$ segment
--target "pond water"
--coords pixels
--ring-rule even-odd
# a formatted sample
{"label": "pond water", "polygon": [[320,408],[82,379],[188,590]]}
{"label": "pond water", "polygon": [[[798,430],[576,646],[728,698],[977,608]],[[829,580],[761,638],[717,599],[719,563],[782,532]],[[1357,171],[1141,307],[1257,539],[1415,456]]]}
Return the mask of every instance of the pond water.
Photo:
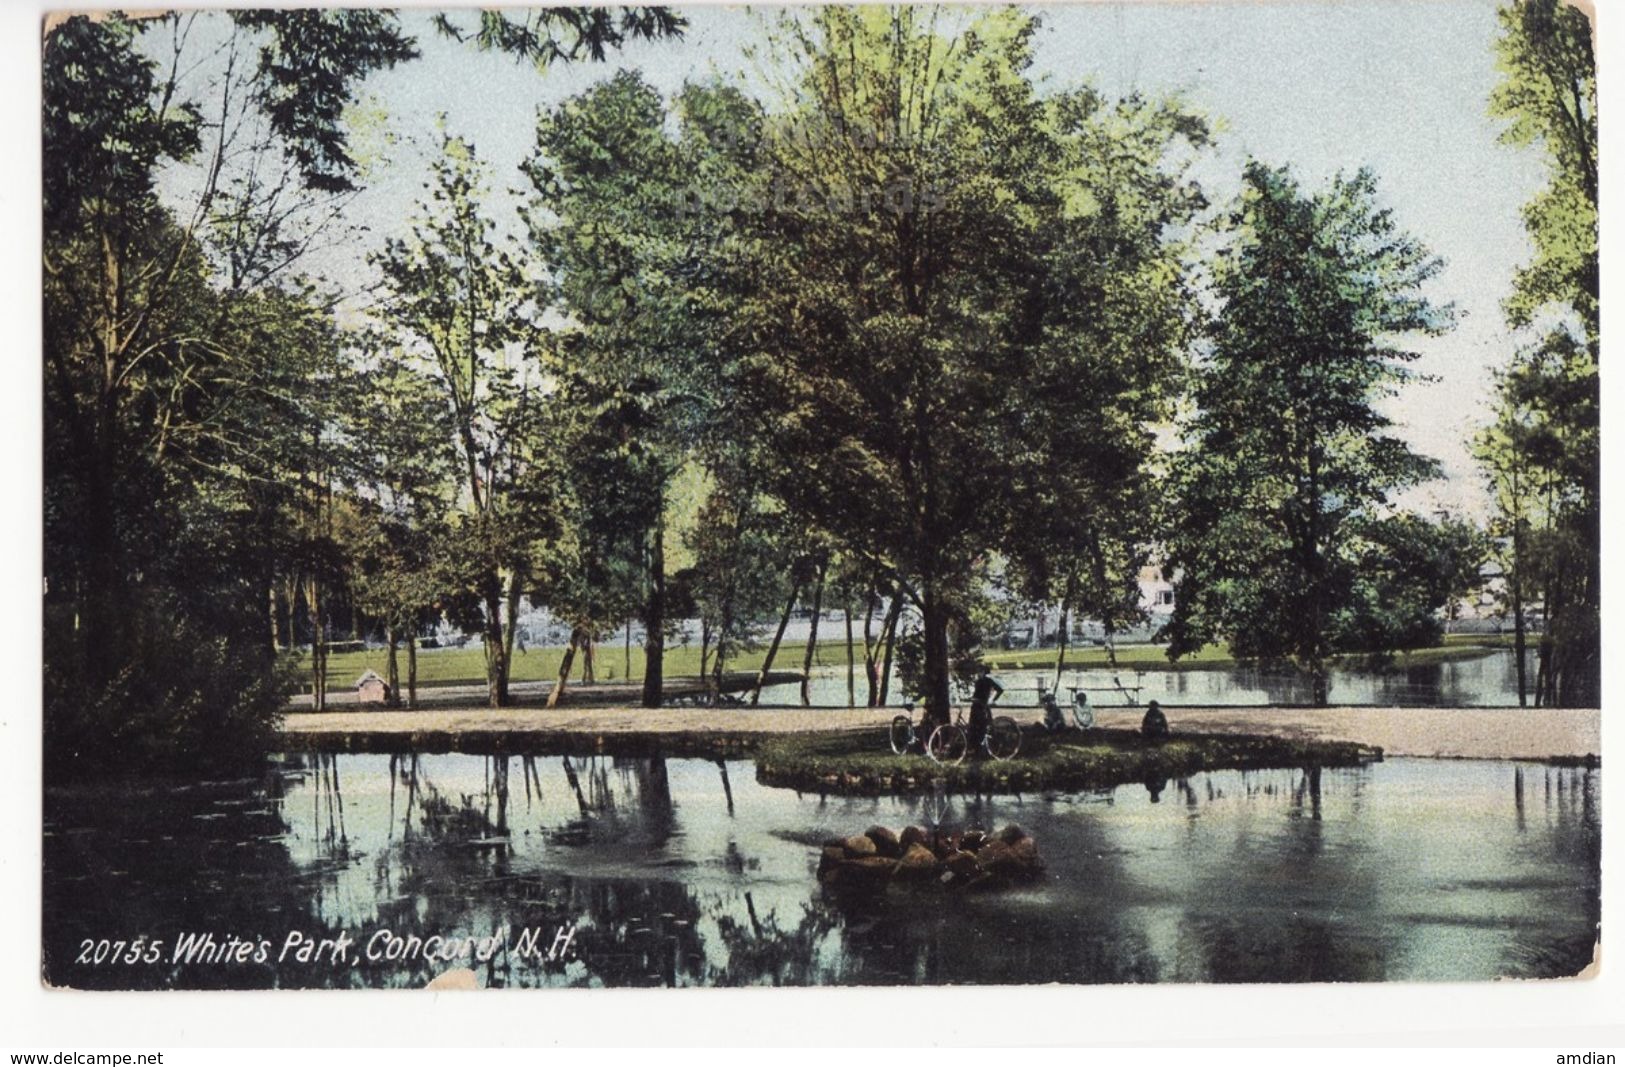
{"label": "pond water", "polygon": [[[1344,705],[1462,707],[1518,705],[1516,658],[1511,650],[1497,650],[1467,659],[1406,667],[1398,663],[1384,670],[1332,669],[1329,688],[1331,703]],[[1087,688],[1094,703],[1102,706],[1125,705],[1132,694],[1141,705],[1152,698],[1171,705],[1218,706],[1304,705],[1313,703],[1312,687],[1306,677],[1246,669],[1159,670],[1065,670],[1062,675],[1063,696],[1067,686]],[[1012,691],[1003,704],[1036,704],[1035,688],[1040,681],[1053,687],[1056,673],[1052,670],[995,671],[995,676]],[[847,706],[848,694],[845,666],[818,670],[809,689],[809,700],[815,706]],[[760,701],[765,704],[800,704],[799,683],[765,687]],[[860,666],[856,689],[858,701],[864,699],[865,690]],[[1533,652],[1528,654],[1528,678],[1531,684],[1535,676]],[[901,701],[895,676],[890,690],[893,704]]]}
{"label": "pond water", "polygon": [[[49,792],[44,813],[44,969],[52,984],[102,988],[417,987],[450,966],[471,966],[488,986],[1468,980],[1572,974],[1589,962],[1599,920],[1600,770],[1511,763],[1396,760],[1356,770],[1215,773],[1098,793],[1017,798],[827,799],[758,785],[749,761],[536,757],[338,755],[290,757],[263,781]],[[815,882],[819,839],[914,822],[951,827],[1021,825],[1034,834],[1047,869],[1037,884],[998,893],[957,896],[934,886],[855,898],[829,897]],[[430,959],[409,938],[496,938],[495,942],[433,942]],[[176,960],[176,944],[190,937],[192,960]],[[318,949],[322,938],[348,943],[342,953]]]}

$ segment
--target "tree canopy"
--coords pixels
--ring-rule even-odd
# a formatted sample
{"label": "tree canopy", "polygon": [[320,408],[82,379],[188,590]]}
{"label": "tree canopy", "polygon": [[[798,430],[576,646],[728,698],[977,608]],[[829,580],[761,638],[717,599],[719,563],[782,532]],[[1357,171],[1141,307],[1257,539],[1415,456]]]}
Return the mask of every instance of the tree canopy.
{"label": "tree canopy", "polygon": [[1415,352],[1402,347],[1403,337],[1445,329],[1449,313],[1426,300],[1421,288],[1442,264],[1396,225],[1376,199],[1375,178],[1367,172],[1337,179],[1321,194],[1304,193],[1288,171],[1252,162],[1233,218],[1234,240],[1218,264],[1215,291],[1220,301],[1210,352],[1199,370],[1185,450],[1174,459],[1179,504],[1167,555],[1178,576],[1170,655],[1182,655],[1220,637],[1242,658],[1267,662],[1292,661],[1312,676],[1317,704],[1326,702],[1328,657],[1340,651],[1411,647],[1418,642],[1411,620],[1397,620],[1401,632],[1372,640],[1387,623],[1370,615],[1392,604],[1361,587],[1373,580],[1373,563],[1395,557],[1389,542],[1402,531],[1384,523],[1393,492],[1433,475],[1437,468],[1392,433],[1377,401],[1408,379]]}

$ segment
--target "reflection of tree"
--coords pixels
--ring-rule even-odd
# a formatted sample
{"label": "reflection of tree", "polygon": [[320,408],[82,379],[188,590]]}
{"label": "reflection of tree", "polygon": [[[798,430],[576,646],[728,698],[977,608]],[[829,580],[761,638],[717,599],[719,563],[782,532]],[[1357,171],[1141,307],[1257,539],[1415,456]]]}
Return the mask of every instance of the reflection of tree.
{"label": "reflection of tree", "polygon": [[[1552,914],[1576,913],[1585,917],[1584,928],[1571,932],[1567,927],[1554,925],[1536,945],[1516,944],[1503,963],[1504,973],[1519,977],[1572,976],[1592,962],[1601,922],[1600,867],[1600,819],[1597,803],[1600,774],[1591,767],[1547,767],[1543,768],[1541,812],[1547,833],[1536,836],[1528,845],[1536,851],[1536,861],[1543,868],[1584,873],[1582,877],[1561,880],[1549,890],[1561,899],[1552,902]],[[1514,780],[1516,810],[1520,831],[1526,824],[1524,791],[1528,788],[1520,766]]]}
{"label": "reflection of tree", "polygon": [[747,890],[743,895],[746,919],[742,922],[735,910],[719,912],[715,918],[720,944],[726,951],[725,963],[708,975],[709,984],[724,986],[760,985],[795,986],[822,984],[837,977],[819,969],[819,951],[841,920],[839,912],[821,900],[803,903],[800,917],[792,927],[782,928],[775,910],[759,916],[752,894]]}
{"label": "reflection of tree", "polygon": [[1381,935],[1362,928],[1361,923],[1287,913],[1253,914],[1242,921],[1240,916],[1195,915],[1188,918],[1181,934],[1181,962],[1188,953],[1200,960],[1198,973],[1175,973],[1170,980],[1232,983],[1362,981],[1383,981],[1389,947]]}
{"label": "reflection of tree", "polygon": [[[158,786],[132,794],[94,791],[47,792],[44,813],[42,924],[42,969],[47,982],[83,988],[113,989],[183,985],[190,988],[257,988],[276,984],[275,970],[255,963],[209,966],[170,963],[177,931],[231,932],[249,940],[271,938],[278,947],[290,926],[302,922],[309,906],[309,892],[282,839],[291,826],[284,813],[279,782],[274,779],[260,794],[233,782],[179,789]],[[152,966],[81,966],[74,963],[82,939],[128,939],[141,935],[163,939],[163,963]],[[252,885],[280,889],[273,897],[243,890]]]}
{"label": "reflection of tree", "polygon": [[[284,794],[283,779],[124,795],[48,794],[45,851],[45,963],[50,980],[91,987],[417,986],[467,960],[363,963],[357,967],[186,964],[122,969],[74,967],[79,938],[194,930],[268,938],[277,949],[292,928],[318,939],[346,930],[361,940],[378,928],[421,937],[539,930],[544,951],[558,929],[578,924],[569,959],[523,959],[508,951],[476,966],[484,985],[699,985],[1366,980],[1386,978],[1396,950],[1365,904],[1341,914],[1336,903],[1380,898],[1380,866],[1336,834],[1352,826],[1365,772],[1327,777],[1338,803],[1317,820],[1321,782],[1310,772],[1176,779],[1163,797],[1180,860],[1152,860],[1119,816],[1151,811],[1136,788],[1108,805],[954,796],[944,829],[1023,823],[1039,838],[1047,872],[1037,885],[995,895],[949,895],[934,885],[867,896],[825,896],[810,877],[819,834],[806,845],[806,882],[754,847],[747,827],[726,820],[722,790],[704,816],[726,831],[693,868],[698,826],[683,826],[665,761],[572,759],[589,808],[584,820],[556,762],[515,757],[375,758],[305,757]],[[1591,958],[1589,927],[1599,919],[1597,771],[1524,767],[1520,862],[1564,872],[1544,890],[1552,918],[1512,939],[1501,968],[1518,976],[1572,973]],[[1270,834],[1215,834],[1203,807],[1256,802],[1271,820]],[[836,825],[896,822],[916,801],[879,808],[860,803],[822,817],[811,802],[790,811]],[[512,769],[519,770],[527,802],[507,799]],[[1167,862],[1182,863],[1169,887]]]}
{"label": "reflection of tree", "polygon": [[[1232,856],[1197,873],[1186,893],[1192,904],[1181,919],[1175,969],[1165,980],[1231,982],[1383,981],[1392,947],[1389,933],[1360,912],[1306,902],[1305,886],[1314,886],[1313,901],[1376,900],[1381,875],[1360,849],[1327,847],[1322,812],[1322,770],[1313,767],[1291,773],[1284,786],[1279,773],[1242,774],[1242,796],[1251,799],[1284,797],[1287,817],[1276,841],[1265,841],[1247,833],[1234,836]],[[1350,770],[1339,777],[1356,787],[1366,772]]]}

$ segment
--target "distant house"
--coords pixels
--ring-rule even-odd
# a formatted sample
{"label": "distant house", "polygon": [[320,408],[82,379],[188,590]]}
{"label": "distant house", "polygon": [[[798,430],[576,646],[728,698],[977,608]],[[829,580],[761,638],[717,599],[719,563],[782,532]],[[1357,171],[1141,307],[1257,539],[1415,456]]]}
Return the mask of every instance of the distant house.
{"label": "distant house", "polygon": [[369,669],[355,683],[359,704],[387,704],[390,694],[389,684],[380,675]]}
{"label": "distant house", "polygon": [[1175,603],[1175,575],[1159,563],[1152,563],[1141,568],[1138,578],[1141,608],[1153,616],[1172,615]]}

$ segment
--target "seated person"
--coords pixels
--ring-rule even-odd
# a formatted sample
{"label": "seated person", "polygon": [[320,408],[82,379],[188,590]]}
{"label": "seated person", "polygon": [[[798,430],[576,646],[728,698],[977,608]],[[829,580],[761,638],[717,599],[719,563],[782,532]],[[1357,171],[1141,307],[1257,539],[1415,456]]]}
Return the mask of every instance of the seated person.
{"label": "seated person", "polygon": [[1065,719],[1053,693],[1047,691],[1043,694],[1041,702],[1045,713],[1041,725],[1048,731],[1052,733],[1059,732],[1065,728]]}
{"label": "seated person", "polygon": [[1156,700],[1151,700],[1142,722],[1141,729],[1142,737],[1151,740],[1157,740],[1166,739],[1170,734],[1170,728],[1166,717]]}

